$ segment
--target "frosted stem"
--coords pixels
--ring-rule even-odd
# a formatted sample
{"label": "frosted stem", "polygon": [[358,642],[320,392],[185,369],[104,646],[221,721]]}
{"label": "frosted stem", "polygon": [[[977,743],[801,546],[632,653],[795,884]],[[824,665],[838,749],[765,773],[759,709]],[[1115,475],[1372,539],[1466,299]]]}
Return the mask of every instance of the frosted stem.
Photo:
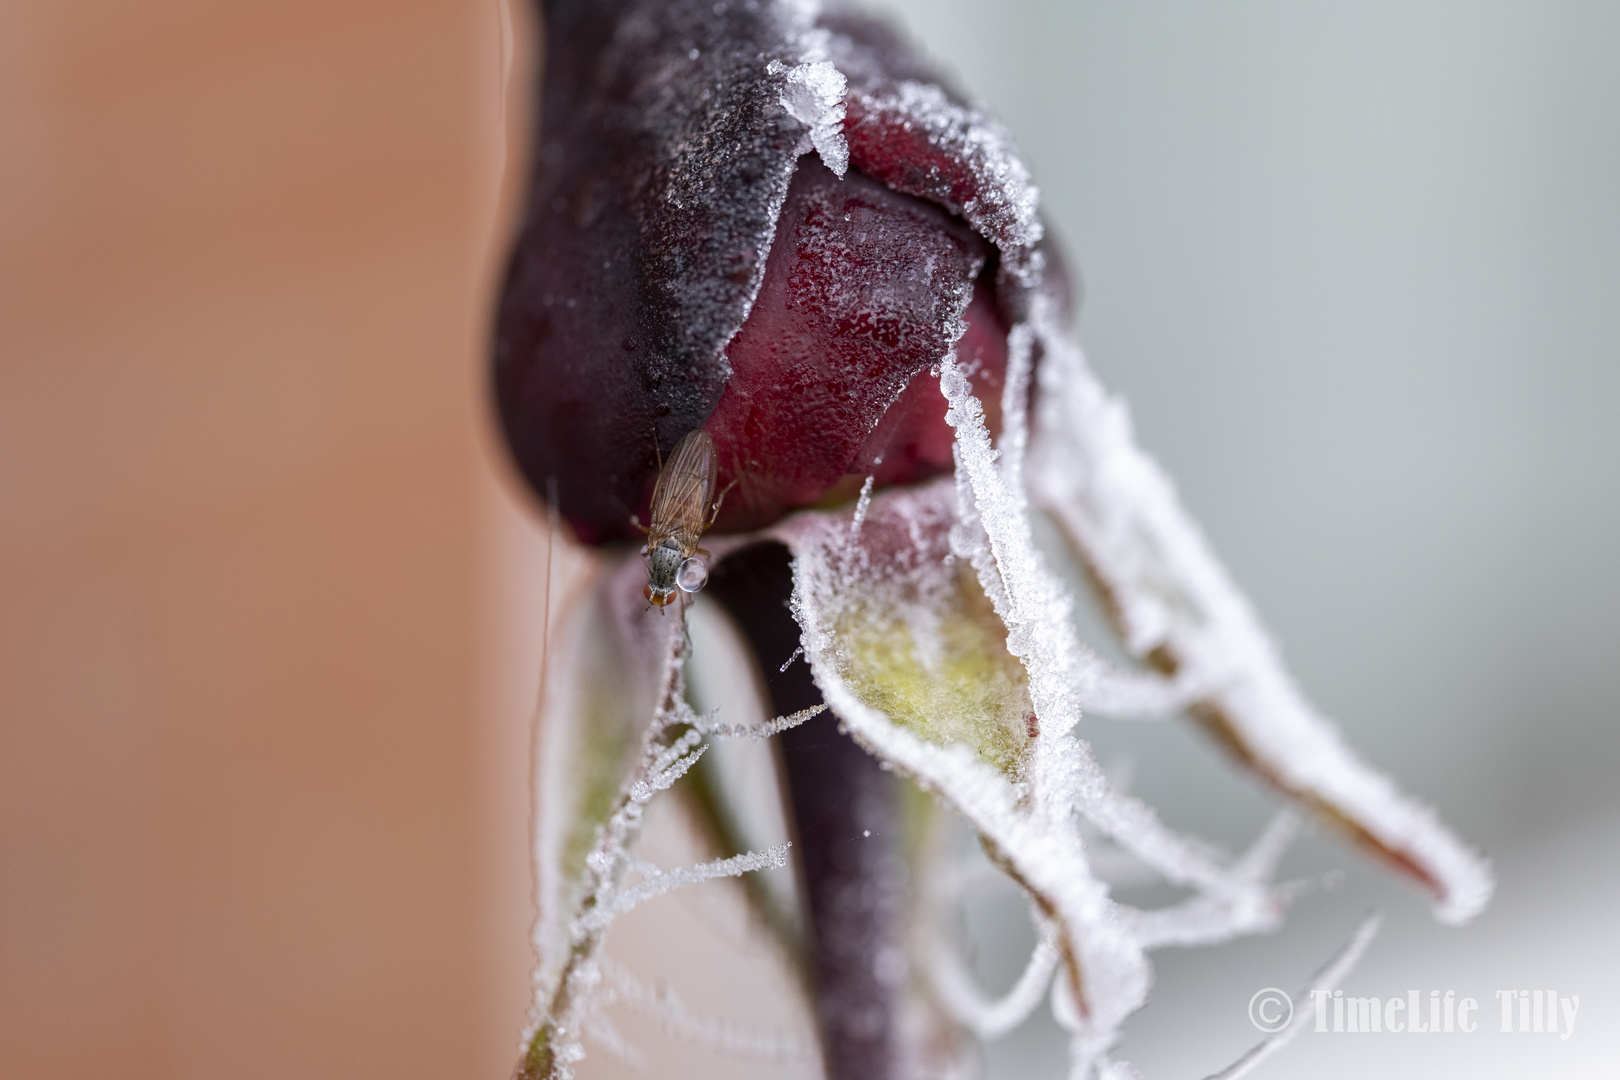
{"label": "frosted stem", "polygon": [[1002,998],[993,1001],[986,999],[955,949],[943,941],[936,941],[930,971],[936,989],[950,1016],[982,1039],[997,1038],[1018,1026],[1038,1006],[1050,984],[1061,955],[1051,928],[1047,926],[1043,930],[1024,970],[1015,984]]}
{"label": "frosted stem", "polygon": [[714,860],[679,869],[655,873],[629,887],[619,890],[609,903],[593,908],[580,921],[579,925],[585,932],[596,933],[604,929],[612,921],[642,903],[676,889],[718,878],[733,877],[756,870],[786,866],[789,843],[772,847],[763,852],[749,852],[729,858]]}
{"label": "frosted stem", "polygon": [[1235,1080],[1250,1073],[1260,1064],[1292,1041],[1311,1021],[1311,1012],[1306,1005],[1317,991],[1332,991],[1356,965],[1376,935],[1381,924],[1380,916],[1373,912],[1360,923],[1349,940],[1318,972],[1302,991],[1293,999],[1296,1003],[1291,1021],[1282,1029],[1263,1040],[1227,1068],[1210,1076],[1206,1080]]}

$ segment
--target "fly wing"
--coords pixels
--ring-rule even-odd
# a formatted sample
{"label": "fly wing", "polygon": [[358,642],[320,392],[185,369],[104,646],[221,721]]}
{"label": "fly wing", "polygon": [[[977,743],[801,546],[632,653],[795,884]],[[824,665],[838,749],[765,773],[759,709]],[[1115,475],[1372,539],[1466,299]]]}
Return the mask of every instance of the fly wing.
{"label": "fly wing", "polygon": [[706,526],[717,479],[717,456],[714,442],[707,432],[697,428],[682,438],[675,448],[656,482],[651,510],[654,523],[696,531],[695,536]]}

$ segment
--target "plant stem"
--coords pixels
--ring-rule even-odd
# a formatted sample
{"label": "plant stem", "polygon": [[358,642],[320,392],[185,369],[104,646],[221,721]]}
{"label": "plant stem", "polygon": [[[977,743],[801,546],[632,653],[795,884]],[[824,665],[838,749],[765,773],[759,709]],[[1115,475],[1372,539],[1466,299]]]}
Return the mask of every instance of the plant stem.
{"label": "plant stem", "polygon": [[[828,1080],[887,1080],[897,1074],[897,1005],[906,974],[901,938],[905,904],[900,807],[895,779],[841,730],[838,718],[829,712],[783,734],[780,742],[793,816],[793,842],[807,893],[816,1007]],[[797,662],[779,670],[800,645],[800,630],[787,608],[793,585],[788,549],[773,543],[757,545],[729,557],[717,567],[708,588],[739,623],[765,673],[773,711],[782,715],[822,703],[807,663]]]}

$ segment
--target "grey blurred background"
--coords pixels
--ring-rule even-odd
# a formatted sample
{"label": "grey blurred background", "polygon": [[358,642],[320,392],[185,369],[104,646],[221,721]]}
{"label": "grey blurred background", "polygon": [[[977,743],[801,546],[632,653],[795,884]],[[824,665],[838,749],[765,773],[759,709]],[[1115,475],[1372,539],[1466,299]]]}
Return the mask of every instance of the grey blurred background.
{"label": "grey blurred background", "polygon": [[[1386,930],[1349,985],[1356,994],[1452,989],[1481,1000],[1485,1024],[1472,1036],[1305,1037],[1257,1075],[1616,1075],[1620,809],[1613,773],[1620,764],[1620,368],[1620,6],[1592,3],[1076,3],[1035,0],[891,0],[887,8],[1009,126],[1036,173],[1047,214],[1085,279],[1079,331],[1094,366],[1131,404],[1142,442],[1169,470],[1221,555],[1255,602],[1311,698],[1341,724],[1351,743],[1495,858],[1502,884],[1493,909],[1462,931],[1439,927],[1416,895],[1328,841],[1308,841],[1288,869],[1348,868],[1342,887],[1307,900],[1276,938],[1160,957],[1156,995],[1123,1050],[1148,1076],[1202,1076],[1257,1037],[1245,1020],[1248,997],[1263,986],[1298,987],[1369,906],[1386,910]],[[1106,760],[1134,762],[1136,788],[1175,822],[1231,846],[1245,842],[1270,806],[1187,728],[1097,722],[1086,729]],[[1499,1034],[1496,989],[1537,987],[1583,996],[1574,1037]],[[1057,1076],[1058,1031],[1044,1016],[990,1054],[997,1076]],[[1015,902],[978,918],[985,978],[1006,985],[1021,964]]]}

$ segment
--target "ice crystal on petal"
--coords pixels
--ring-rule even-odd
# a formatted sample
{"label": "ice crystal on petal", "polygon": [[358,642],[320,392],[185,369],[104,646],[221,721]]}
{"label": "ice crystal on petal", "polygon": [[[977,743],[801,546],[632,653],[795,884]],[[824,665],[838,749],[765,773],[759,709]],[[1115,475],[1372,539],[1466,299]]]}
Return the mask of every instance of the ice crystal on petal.
{"label": "ice crystal on petal", "polygon": [[858,93],[852,126],[870,125],[885,129],[902,125],[915,125],[917,137],[963,166],[961,175],[911,172],[898,162],[876,174],[895,189],[940,201],[960,214],[981,233],[996,240],[1002,247],[1034,249],[1045,231],[1038,215],[1039,193],[1027,169],[1002,126],[986,114],[952,101],[938,84],[904,80],[883,91]]}
{"label": "ice crystal on petal", "polygon": [[814,148],[828,168],[841,178],[849,166],[849,152],[842,128],[846,110],[844,102],[846,79],[830,62],[823,59],[795,66],[785,72],[781,103],[790,114],[810,129],[798,149],[800,154]]}

